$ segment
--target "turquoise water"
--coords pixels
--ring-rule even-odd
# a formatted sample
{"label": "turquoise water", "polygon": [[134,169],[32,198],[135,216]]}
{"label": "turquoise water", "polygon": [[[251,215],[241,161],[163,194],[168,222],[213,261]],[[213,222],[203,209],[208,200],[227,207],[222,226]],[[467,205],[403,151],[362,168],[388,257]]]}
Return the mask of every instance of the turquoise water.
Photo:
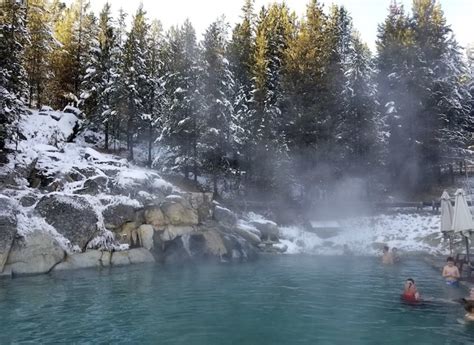
{"label": "turquoise water", "polygon": [[[18,343],[117,344],[123,343],[146,344],[469,344],[474,338],[474,326],[460,324],[457,320],[462,318],[464,313],[460,305],[440,300],[463,296],[466,292],[445,286],[436,271],[421,261],[414,259],[395,267],[384,267],[374,258],[321,257],[309,256],[271,256],[247,264],[204,264],[192,266],[134,266],[102,271],[88,270],[0,281],[0,344]],[[414,307],[401,304],[399,298],[404,280],[408,277],[414,277],[423,296],[438,299],[424,307]]]}

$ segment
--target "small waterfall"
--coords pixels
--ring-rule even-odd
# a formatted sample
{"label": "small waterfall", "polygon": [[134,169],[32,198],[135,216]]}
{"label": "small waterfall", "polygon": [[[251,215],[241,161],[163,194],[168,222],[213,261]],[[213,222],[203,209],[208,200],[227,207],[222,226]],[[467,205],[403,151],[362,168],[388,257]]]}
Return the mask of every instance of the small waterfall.
{"label": "small waterfall", "polygon": [[193,256],[191,251],[190,248],[190,236],[189,234],[185,234],[181,236],[181,240],[184,248],[188,255],[191,257]]}

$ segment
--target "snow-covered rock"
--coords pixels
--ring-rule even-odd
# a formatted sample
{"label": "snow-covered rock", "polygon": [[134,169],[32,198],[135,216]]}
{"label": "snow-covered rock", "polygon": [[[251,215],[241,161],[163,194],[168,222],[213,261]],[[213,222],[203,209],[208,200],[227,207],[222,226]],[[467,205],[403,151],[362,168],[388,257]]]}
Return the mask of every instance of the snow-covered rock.
{"label": "snow-covered rock", "polygon": [[214,209],[214,213],[213,215],[215,220],[221,223],[231,227],[236,225],[237,223],[238,218],[237,217],[233,212],[226,208],[216,205]]}
{"label": "snow-covered rock", "polygon": [[96,211],[86,196],[59,194],[55,193],[43,197],[38,203],[35,208],[38,213],[45,219],[47,223],[54,227],[58,233],[62,234],[66,238],[73,244],[84,250],[90,240],[91,240],[99,233],[98,224],[99,220]]}

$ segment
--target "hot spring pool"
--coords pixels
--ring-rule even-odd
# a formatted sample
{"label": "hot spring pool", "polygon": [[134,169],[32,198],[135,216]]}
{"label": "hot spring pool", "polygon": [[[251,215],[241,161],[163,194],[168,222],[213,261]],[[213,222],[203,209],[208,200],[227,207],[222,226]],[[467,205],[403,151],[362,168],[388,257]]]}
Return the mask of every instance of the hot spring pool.
{"label": "hot spring pool", "polygon": [[[440,300],[464,296],[466,291],[446,287],[436,271],[422,261],[413,259],[394,267],[384,267],[374,258],[325,257],[321,256],[271,256],[247,264],[203,264],[192,266],[133,266],[104,271],[88,270],[10,280],[0,280],[0,344],[19,343],[115,344],[120,343],[147,344],[376,344],[471,344],[474,337],[474,325],[464,325],[457,322],[464,314],[460,305]],[[439,299],[425,307],[413,307],[400,304],[399,298],[404,280],[408,277],[414,277],[423,296]]]}

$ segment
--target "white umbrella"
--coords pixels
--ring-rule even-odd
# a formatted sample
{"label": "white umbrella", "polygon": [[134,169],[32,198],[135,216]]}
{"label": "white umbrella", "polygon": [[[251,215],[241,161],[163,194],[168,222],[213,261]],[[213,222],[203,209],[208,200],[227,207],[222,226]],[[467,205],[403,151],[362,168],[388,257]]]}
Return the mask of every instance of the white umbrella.
{"label": "white umbrella", "polygon": [[448,232],[453,230],[453,224],[454,210],[450,200],[450,197],[446,190],[444,191],[441,197],[441,217],[440,228],[441,232]]}
{"label": "white umbrella", "polygon": [[450,253],[452,256],[452,233],[453,235],[452,227],[453,223],[454,211],[453,207],[451,203],[450,197],[446,190],[444,191],[440,199],[441,205],[440,204],[441,212],[440,231],[448,238],[449,242],[449,247]]}
{"label": "white umbrella", "polygon": [[458,189],[455,194],[455,202],[453,222],[452,226],[452,230],[456,233],[460,233],[465,236],[466,244],[466,256],[469,261],[469,244],[467,236],[470,234],[467,232],[474,230],[474,224],[471,213],[466,200],[464,190]]}

